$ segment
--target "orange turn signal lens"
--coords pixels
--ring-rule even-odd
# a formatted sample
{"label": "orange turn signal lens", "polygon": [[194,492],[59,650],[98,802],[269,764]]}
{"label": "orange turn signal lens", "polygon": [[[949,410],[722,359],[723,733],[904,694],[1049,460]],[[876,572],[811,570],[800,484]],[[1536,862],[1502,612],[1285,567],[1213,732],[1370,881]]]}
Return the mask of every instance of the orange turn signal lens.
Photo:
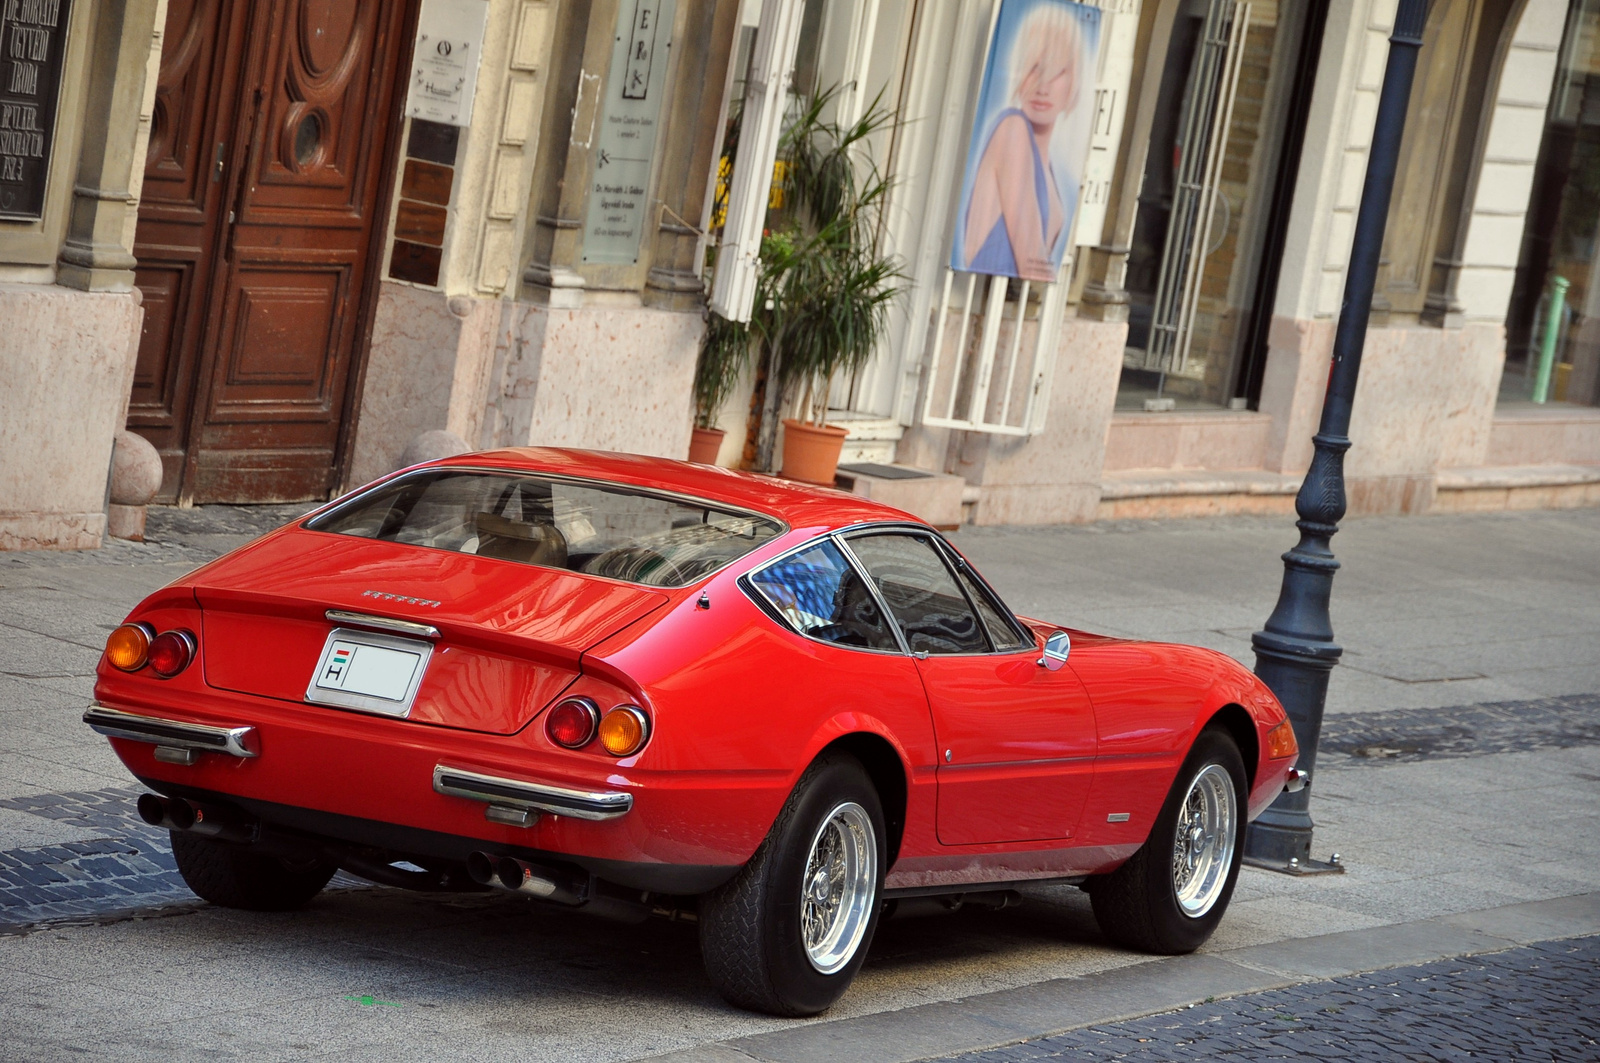
{"label": "orange turn signal lens", "polygon": [[120,625],[108,637],[105,649],[105,655],[108,662],[118,669],[129,672],[137,671],[146,664],[153,632],[147,625],[136,623]]}
{"label": "orange turn signal lens", "polygon": [[622,705],[609,711],[599,724],[599,736],[601,743],[610,754],[620,757],[631,755],[643,747],[649,737],[649,722],[643,711],[633,705]]}
{"label": "orange turn signal lens", "polygon": [[1269,759],[1281,759],[1296,755],[1298,751],[1298,747],[1291,723],[1286,719],[1268,731],[1266,737],[1266,750]]}

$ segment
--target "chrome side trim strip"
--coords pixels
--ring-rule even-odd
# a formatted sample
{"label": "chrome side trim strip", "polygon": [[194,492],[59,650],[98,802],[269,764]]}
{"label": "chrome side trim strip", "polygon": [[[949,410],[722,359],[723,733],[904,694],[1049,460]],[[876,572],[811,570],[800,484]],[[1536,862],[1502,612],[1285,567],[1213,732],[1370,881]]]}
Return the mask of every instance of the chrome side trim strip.
{"label": "chrome side trim strip", "polygon": [[259,737],[254,726],[220,727],[134,714],[104,707],[94,702],[85,713],[82,720],[95,731],[103,735],[148,743],[163,747],[221,753],[240,758],[253,758],[260,755]]}
{"label": "chrome side trim strip", "polygon": [[433,639],[441,638],[441,633],[437,627],[428,624],[329,608],[325,613],[325,618],[336,623]]}
{"label": "chrome side trim strip", "polygon": [[440,794],[482,801],[495,805],[527,808],[562,816],[594,821],[609,820],[626,814],[632,808],[633,796],[627,792],[574,790],[549,784],[493,776],[451,767],[441,763],[435,766],[433,777],[433,789]]}

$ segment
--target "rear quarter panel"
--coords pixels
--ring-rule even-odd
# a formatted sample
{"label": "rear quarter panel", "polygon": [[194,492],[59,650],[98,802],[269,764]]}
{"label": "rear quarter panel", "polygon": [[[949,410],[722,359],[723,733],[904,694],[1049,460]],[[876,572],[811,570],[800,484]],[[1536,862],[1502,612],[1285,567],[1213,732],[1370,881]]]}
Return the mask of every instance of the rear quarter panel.
{"label": "rear quarter panel", "polygon": [[584,658],[584,672],[637,688],[649,704],[653,735],[644,752],[622,764],[640,788],[639,804],[651,801],[651,790],[701,795],[695,801],[674,800],[684,819],[673,828],[738,862],[748,859],[769,829],[806,766],[833,740],[853,732],[878,735],[894,749],[909,783],[907,822],[903,847],[933,843],[934,741],[931,719],[913,660],[898,654],[877,653],[814,642],[782,628],[749,599],[737,583],[737,574],[754,566],[741,564],[704,587],[709,608],[700,608],[698,589],[668,609],[596,646]]}

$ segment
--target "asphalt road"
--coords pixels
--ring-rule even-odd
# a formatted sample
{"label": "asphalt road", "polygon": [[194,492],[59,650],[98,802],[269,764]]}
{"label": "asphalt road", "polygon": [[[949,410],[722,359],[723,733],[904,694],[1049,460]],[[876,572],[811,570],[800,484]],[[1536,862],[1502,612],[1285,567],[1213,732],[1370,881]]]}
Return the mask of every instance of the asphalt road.
{"label": "asphalt road", "polygon": [[[437,1059],[618,1060],[681,1049],[697,1059],[785,1058],[770,1038],[956,1012],[971,995],[1020,993],[1065,979],[1154,978],[1170,966],[1106,947],[1081,894],[1070,888],[1032,890],[1021,908],[886,923],[857,986],[823,1021],[788,1024],[727,1009],[702,977],[693,926],[660,922],[627,927],[537,910],[511,897],[422,898],[343,879],[301,914],[265,916],[211,909],[191,898],[173,873],[165,839],[132,817],[137,786],[80,719],[104,635],[142,595],[293,511],[203,510],[156,513],[151,545],[120,544],[94,555],[0,555],[0,1059]],[[1335,677],[1314,805],[1318,852],[1342,851],[1348,875],[1297,880],[1248,869],[1218,935],[1198,959],[1253,956],[1252,950],[1364,934],[1421,935],[1426,958],[1437,920],[1507,905],[1553,903],[1593,891],[1592,851],[1600,826],[1600,510],[1487,516],[1353,521],[1334,543],[1346,567],[1335,584],[1335,626],[1347,654]],[[1094,630],[1211,644],[1248,660],[1248,638],[1276,598],[1279,555],[1295,538],[1285,521],[1240,518],[1047,529],[966,529],[954,538],[1019,610]],[[940,1039],[937,1021],[918,1059],[984,1040]],[[1438,953],[1496,947],[1443,935]],[[1360,946],[1344,969],[1361,970],[1373,946]],[[1555,928],[1516,940],[1590,931]]]}

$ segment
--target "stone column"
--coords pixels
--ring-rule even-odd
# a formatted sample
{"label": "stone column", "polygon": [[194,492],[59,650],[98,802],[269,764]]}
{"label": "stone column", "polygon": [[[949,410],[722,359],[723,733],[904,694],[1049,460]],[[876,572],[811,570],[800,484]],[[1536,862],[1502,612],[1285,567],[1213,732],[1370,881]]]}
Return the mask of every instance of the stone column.
{"label": "stone column", "polygon": [[679,15],[684,47],[670,113],[664,129],[663,156],[656,197],[657,225],[643,297],[645,304],[671,309],[697,309],[702,303],[703,284],[700,276],[701,230],[714,156],[722,137],[722,105],[731,53],[738,29],[738,4],[720,0],[682,0],[685,10]]}
{"label": "stone column", "polygon": [[142,168],[147,127],[144,121],[146,78],[157,17],[166,5],[159,0],[106,0],[95,5],[88,69],[94,74],[87,82],[77,173],[67,231],[58,261],[57,282],[64,286],[89,291],[131,291],[136,263],[131,248],[138,203],[134,170]]}

